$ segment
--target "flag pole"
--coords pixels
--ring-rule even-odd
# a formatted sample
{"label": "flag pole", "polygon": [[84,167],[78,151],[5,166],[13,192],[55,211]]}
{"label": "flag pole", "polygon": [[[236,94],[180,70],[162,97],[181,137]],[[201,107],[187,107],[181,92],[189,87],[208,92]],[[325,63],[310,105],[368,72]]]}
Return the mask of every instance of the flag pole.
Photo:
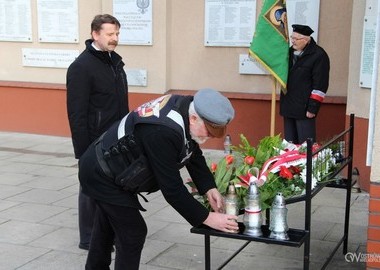
{"label": "flag pole", "polygon": [[270,136],[274,136],[275,128],[275,121],[276,103],[276,98],[277,82],[276,78],[273,76],[272,75],[273,81],[272,95],[271,102],[271,114],[270,131]]}

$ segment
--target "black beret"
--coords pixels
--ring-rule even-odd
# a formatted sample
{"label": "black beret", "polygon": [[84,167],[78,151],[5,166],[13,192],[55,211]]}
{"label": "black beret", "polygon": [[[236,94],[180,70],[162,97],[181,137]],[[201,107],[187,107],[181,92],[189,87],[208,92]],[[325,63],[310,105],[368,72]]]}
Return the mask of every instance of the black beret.
{"label": "black beret", "polygon": [[307,36],[309,36],[314,32],[309,26],[305,25],[294,24],[292,25],[293,31],[294,32]]}

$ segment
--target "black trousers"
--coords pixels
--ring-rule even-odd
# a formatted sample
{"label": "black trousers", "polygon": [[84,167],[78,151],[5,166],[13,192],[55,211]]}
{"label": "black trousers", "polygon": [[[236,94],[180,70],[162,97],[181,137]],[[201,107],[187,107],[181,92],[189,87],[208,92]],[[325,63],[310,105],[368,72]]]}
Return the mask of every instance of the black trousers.
{"label": "black trousers", "polygon": [[313,139],[313,142],[316,142],[316,123],[315,118],[305,119],[300,120],[298,119],[284,117],[284,134],[285,140],[286,140],[295,144],[301,144],[307,140],[309,138]]}
{"label": "black trousers", "polygon": [[145,241],[147,233],[147,226],[139,210],[134,208],[108,204],[100,201],[96,201],[97,208],[95,216],[91,242],[85,269],[88,270],[110,270],[109,266],[111,262],[111,253],[114,241],[116,247],[115,270],[135,270],[139,269],[141,254]]}
{"label": "black trousers", "polygon": [[78,199],[78,209],[79,227],[79,231],[80,241],[79,246],[82,248],[88,248],[90,245],[91,236],[93,225],[94,215],[95,217],[96,206],[95,201],[91,198],[83,193],[82,190],[81,185],[80,187]]}

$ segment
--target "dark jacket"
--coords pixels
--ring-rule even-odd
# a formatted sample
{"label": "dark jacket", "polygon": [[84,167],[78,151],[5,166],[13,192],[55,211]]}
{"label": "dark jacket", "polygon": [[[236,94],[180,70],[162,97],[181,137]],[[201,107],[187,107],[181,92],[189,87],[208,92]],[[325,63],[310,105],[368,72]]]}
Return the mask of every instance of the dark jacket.
{"label": "dark jacket", "polygon": [[91,45],[94,40],[86,40],[86,48],[72,64],[68,68],[66,81],[67,91],[67,107],[68,115],[75,155],[77,159],[83,154],[89,145],[112,125],[115,121],[119,120],[128,113],[128,87],[126,74],[123,68],[124,66],[121,56],[114,52],[111,53],[112,59],[112,63],[108,52],[97,51]]}
{"label": "dark jacket", "polygon": [[281,91],[280,102],[280,114],[285,117],[299,119],[306,119],[306,111],[317,114],[319,110],[321,102],[324,98],[320,96],[317,100],[312,94],[313,90],[318,93],[319,90],[322,96],[327,92],[329,84],[329,76],[330,64],[328,55],[321,47],[317,45],[312,37],[310,41],[303,53],[293,65],[294,49],[291,47],[289,51],[289,69],[287,85],[287,93],[285,94]]}
{"label": "dark jacket", "polygon": [[[183,163],[183,155],[184,137],[183,132],[178,129],[157,123],[153,124],[139,124],[134,127],[134,135],[138,144],[149,161],[149,164],[159,187],[163,195],[169,204],[174,208],[192,225],[200,225],[207,218],[209,213],[207,209],[200,204],[188,191],[180,174],[180,169],[185,165],[200,194],[204,194],[209,190],[216,187],[213,177],[208,167],[199,145],[194,141],[190,139],[188,110],[192,97],[187,97],[182,100],[178,110],[184,122],[186,137],[190,140],[189,147],[190,157]],[[93,198],[111,204],[132,207],[142,209],[135,194],[125,191],[104,175],[96,157],[96,154],[93,143],[88,149],[79,161],[79,179],[84,193]],[[104,137],[107,145],[110,145],[109,137],[113,137],[116,143],[119,124],[118,122],[107,131]],[[142,109],[135,112],[142,112]]]}

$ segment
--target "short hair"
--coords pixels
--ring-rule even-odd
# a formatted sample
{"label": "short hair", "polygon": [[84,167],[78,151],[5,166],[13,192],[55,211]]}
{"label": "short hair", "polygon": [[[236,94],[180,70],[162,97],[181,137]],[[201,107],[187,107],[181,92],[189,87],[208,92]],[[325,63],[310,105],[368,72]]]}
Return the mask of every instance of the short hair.
{"label": "short hair", "polygon": [[198,115],[195,110],[193,101],[192,101],[189,106],[189,112],[188,110],[189,115],[194,115],[198,116]]}
{"label": "short hair", "polygon": [[204,123],[202,122],[205,122],[203,120],[196,111],[195,109],[194,102],[192,101],[189,106],[189,111],[188,109],[189,116],[194,115],[197,117],[197,121],[200,122]]}
{"label": "short hair", "polygon": [[100,14],[95,16],[91,24],[91,34],[93,31],[98,32],[102,29],[102,25],[106,23],[108,23],[116,25],[120,28],[121,26],[119,21],[118,20],[118,19],[111,15],[107,14]]}

